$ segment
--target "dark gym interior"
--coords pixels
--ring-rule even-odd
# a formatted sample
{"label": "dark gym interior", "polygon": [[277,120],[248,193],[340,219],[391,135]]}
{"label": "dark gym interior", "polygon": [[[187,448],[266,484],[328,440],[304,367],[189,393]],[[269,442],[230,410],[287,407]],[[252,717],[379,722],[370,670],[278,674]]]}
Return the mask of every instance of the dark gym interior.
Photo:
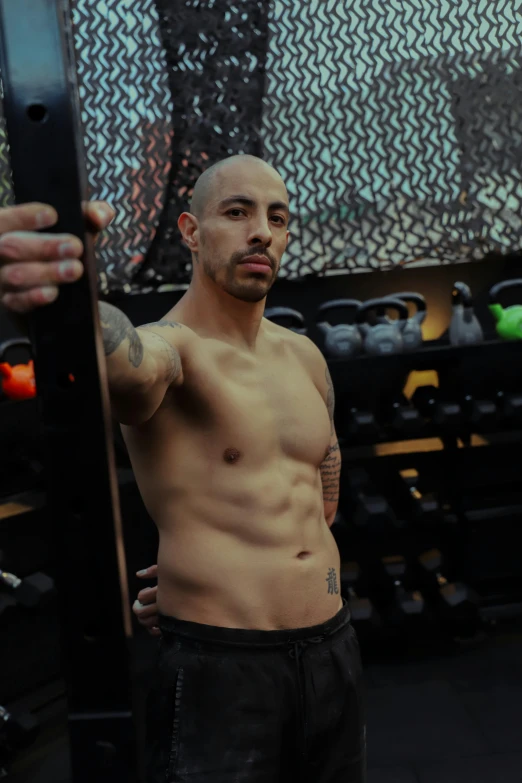
{"label": "dark gym interior", "polygon": [[[343,561],[342,592],[353,605],[353,622],[361,641],[368,701],[369,783],[512,783],[521,779],[522,585],[519,555],[519,530],[522,508],[519,457],[522,418],[515,398],[521,394],[520,343],[499,341],[487,305],[489,288],[500,280],[517,278],[522,271],[519,257],[511,256],[453,268],[429,268],[275,284],[266,306],[296,308],[303,314],[311,337],[322,345],[313,321],[319,304],[329,299],[347,297],[365,300],[406,290],[421,292],[427,303],[423,349],[406,355],[329,360],[337,398],[336,424],[343,451],[340,512],[332,528]],[[38,724],[23,729],[28,738],[12,758],[9,774],[20,783],[67,782],[67,712],[61,668],[56,602],[50,598],[36,608],[3,608],[8,645],[3,644],[4,698],[10,710]],[[42,478],[36,413],[32,401],[3,401],[0,407],[4,448],[2,470],[2,558],[22,578],[41,571],[53,578],[53,543]],[[379,430],[349,415],[350,391],[343,377],[361,376],[370,383],[373,363],[383,388],[411,399],[417,386],[435,385],[442,391],[442,377],[451,391],[443,402],[460,405],[455,422],[425,411],[420,421],[397,420],[394,430],[383,417]],[[120,436],[114,435],[131,597],[142,587],[134,572],[155,562],[157,542],[156,530],[143,507]],[[484,342],[477,346],[449,346],[452,283],[456,277],[468,284],[474,294],[475,312],[484,328]],[[134,621],[133,662],[136,719],[140,741],[143,704],[157,643]],[[114,298],[136,326],[162,317],[182,293]],[[493,415],[488,407],[466,426],[464,396],[495,403]],[[440,598],[446,580],[464,593],[453,605]],[[4,313],[0,325],[3,341],[18,335]],[[401,387],[394,390],[382,380],[387,371],[392,379],[401,365]],[[512,396],[515,412],[504,416],[500,393]],[[25,347],[11,361],[26,361]],[[376,400],[372,418],[382,417]],[[374,388],[365,387],[366,399],[371,399]],[[393,590],[397,577],[405,586]],[[421,553],[428,568],[418,565]],[[453,374],[444,373],[449,360]]]}
{"label": "dark gym interior", "polygon": [[[342,455],[339,509],[331,530],[341,555],[340,590],[349,607],[362,654],[367,704],[368,783],[522,783],[522,571],[520,566],[522,403],[522,239],[520,10],[514,0],[488,0],[487,4],[323,0],[144,2],[73,0],[78,78],[75,100],[81,108],[82,129],[37,96],[60,81],[42,76],[42,67],[74,72],[73,50],[41,43],[50,21],[72,37],[67,14],[57,19],[49,0],[0,0],[0,210],[30,200],[19,182],[44,180],[42,190],[81,218],[77,165],[86,158],[82,198],[107,199],[117,214],[91,254],[91,296],[115,305],[137,326],[159,320],[176,304],[190,281],[190,257],[175,228],[179,214],[188,208],[196,180],[212,163],[234,154],[257,155],[275,166],[288,184],[296,231],[267,300],[267,318],[310,337],[327,360],[335,392],[335,424]],[[88,703],[89,689],[101,697],[101,718],[119,725],[109,705],[127,660],[113,649],[106,668],[89,664],[106,639],[95,619],[129,613],[132,623],[129,645],[134,748],[126,755],[139,767],[131,783],[144,783],[144,705],[159,645],[129,610],[143,583],[135,572],[157,562],[158,535],[141,499],[119,427],[112,426],[127,576],[109,596],[104,590],[123,570],[100,573],[104,555],[88,560],[97,544],[76,503],[58,520],[50,483],[40,398],[27,392],[39,353],[0,306],[0,778],[21,783],[71,783],[71,736],[96,744],[93,759],[76,755],[76,765],[116,766],[125,743],[98,742],[86,709],[73,726],[67,697]],[[67,544],[56,533],[70,523],[78,595],[65,595]],[[92,340],[95,320],[87,298],[81,313],[68,309],[78,335]],[[71,326],[67,319],[44,350],[47,370],[62,353]],[[70,479],[74,454],[85,464],[84,442],[71,442]],[[80,638],[84,672],[68,646]],[[78,421],[91,420],[90,398],[77,413]],[[68,394],[75,377],[53,374]],[[13,47],[2,45],[23,20]],[[103,388],[95,381],[93,408]]]}

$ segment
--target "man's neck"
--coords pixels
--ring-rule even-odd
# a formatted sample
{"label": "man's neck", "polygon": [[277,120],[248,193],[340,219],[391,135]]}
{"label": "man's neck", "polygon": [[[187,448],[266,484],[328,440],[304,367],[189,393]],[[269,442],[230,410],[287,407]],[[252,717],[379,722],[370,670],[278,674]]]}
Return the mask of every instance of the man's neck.
{"label": "man's neck", "polygon": [[266,299],[256,303],[245,302],[234,297],[219,289],[200,286],[193,280],[187,291],[176,306],[176,310],[181,310],[188,325],[192,324],[197,327],[199,333],[204,333],[208,336],[223,340],[244,350],[255,352],[260,332]]}

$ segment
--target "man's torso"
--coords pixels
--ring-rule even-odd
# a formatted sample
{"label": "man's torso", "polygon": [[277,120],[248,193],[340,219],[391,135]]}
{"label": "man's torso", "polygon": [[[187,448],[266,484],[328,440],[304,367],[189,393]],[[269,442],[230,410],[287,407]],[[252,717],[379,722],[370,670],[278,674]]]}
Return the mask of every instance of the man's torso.
{"label": "man's torso", "polygon": [[[146,507],[158,528],[160,536],[158,602],[160,613],[208,625],[266,630],[312,626],[326,621],[340,609],[339,552],[324,517],[320,466],[329,448],[331,425],[326,404],[297,335],[263,320],[255,355],[218,340],[201,337],[182,358],[183,385],[170,388],[160,409],[147,424],[122,428],[136,477]],[[182,314],[174,310],[169,317],[183,323]]]}

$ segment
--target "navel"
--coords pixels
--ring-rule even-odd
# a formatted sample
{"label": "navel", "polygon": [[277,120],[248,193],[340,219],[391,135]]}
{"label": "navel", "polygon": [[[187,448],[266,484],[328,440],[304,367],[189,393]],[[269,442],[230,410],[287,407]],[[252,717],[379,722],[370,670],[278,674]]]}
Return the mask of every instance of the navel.
{"label": "navel", "polygon": [[238,462],[242,455],[237,449],[233,448],[227,448],[223,455],[224,461],[231,464]]}

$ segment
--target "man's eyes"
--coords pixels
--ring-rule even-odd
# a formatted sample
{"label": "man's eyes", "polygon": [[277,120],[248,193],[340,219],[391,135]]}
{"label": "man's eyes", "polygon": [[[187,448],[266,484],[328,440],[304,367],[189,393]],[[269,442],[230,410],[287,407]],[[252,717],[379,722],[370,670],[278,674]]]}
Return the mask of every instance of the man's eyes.
{"label": "man's eyes", "polygon": [[[242,215],[246,215],[246,211],[242,209],[236,208],[228,210],[226,214],[234,217],[238,217]],[[277,215],[272,215],[270,219],[277,222],[279,226],[280,225],[286,225],[286,220],[283,216]]]}

